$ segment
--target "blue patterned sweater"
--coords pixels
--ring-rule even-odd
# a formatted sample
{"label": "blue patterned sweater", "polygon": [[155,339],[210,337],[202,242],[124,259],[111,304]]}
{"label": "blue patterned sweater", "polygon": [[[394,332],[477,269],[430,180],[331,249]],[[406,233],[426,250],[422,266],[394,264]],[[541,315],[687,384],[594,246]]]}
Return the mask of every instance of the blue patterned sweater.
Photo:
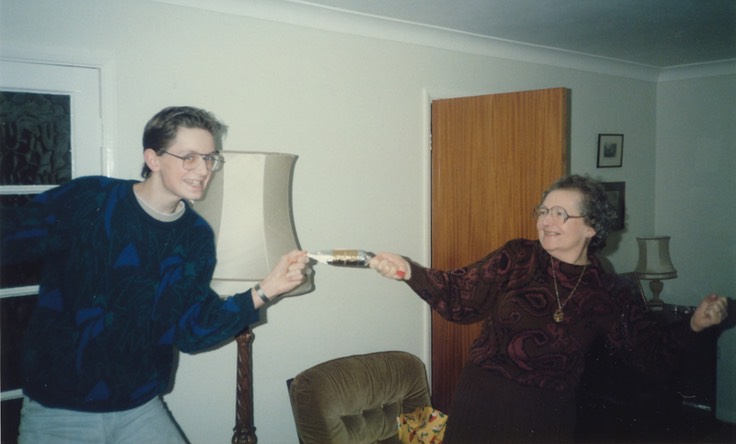
{"label": "blue patterned sweater", "polygon": [[29,204],[17,210],[4,211],[2,217],[2,262],[43,261],[38,302],[27,332],[22,361],[24,394],[46,406],[93,412],[121,411],[141,405],[168,389],[172,375],[175,349],[191,353],[215,346],[229,339],[259,318],[249,291],[222,299],[209,287],[216,260],[213,231],[205,220],[188,206],[182,216],[173,222],[162,222],[148,215],[137,201],[132,188],[136,182],[102,177],[85,177],[73,181],[39,195]]}

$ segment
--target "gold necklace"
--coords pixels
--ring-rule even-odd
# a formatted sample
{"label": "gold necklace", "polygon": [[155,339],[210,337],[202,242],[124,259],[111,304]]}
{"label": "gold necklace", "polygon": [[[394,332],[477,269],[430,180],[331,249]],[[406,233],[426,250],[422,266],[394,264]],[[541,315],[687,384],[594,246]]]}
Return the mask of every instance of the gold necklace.
{"label": "gold necklace", "polygon": [[570,293],[564,303],[561,303],[557,283],[556,274],[553,262],[551,264],[552,268],[553,280],[556,298],[558,309],[554,311],[553,318],[555,322],[560,323],[565,320],[565,316],[563,312],[563,308],[571,298],[578,287],[582,279],[584,273],[588,263],[585,264],[581,273],[575,286]]}

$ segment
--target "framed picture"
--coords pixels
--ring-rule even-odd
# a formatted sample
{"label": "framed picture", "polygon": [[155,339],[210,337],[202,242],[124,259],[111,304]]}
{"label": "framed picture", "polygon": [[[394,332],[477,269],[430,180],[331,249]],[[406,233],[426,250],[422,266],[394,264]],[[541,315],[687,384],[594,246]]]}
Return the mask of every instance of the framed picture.
{"label": "framed picture", "polygon": [[623,147],[624,134],[598,134],[598,149],[597,168],[616,167],[622,167]]}
{"label": "framed picture", "polygon": [[624,222],[625,218],[625,182],[603,182],[603,186],[605,190],[609,200],[613,205],[617,212],[617,215],[612,224],[612,230],[622,230],[625,226]]}

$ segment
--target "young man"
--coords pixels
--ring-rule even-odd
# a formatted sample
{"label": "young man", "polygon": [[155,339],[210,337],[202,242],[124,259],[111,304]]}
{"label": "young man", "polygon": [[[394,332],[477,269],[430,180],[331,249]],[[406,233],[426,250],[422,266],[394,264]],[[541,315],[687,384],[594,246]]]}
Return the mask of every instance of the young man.
{"label": "young man", "polygon": [[270,299],[293,289],[303,281],[308,259],[305,252],[295,250],[285,255],[264,280],[247,291],[222,299],[209,286],[216,261],[213,230],[191,207],[189,202],[202,198],[212,174],[222,167],[225,160],[219,153],[227,127],[206,111],[190,107],[170,107],[159,112],[146,125],[143,136],[144,159],[143,182],[99,177],[78,178],[42,194],[23,208],[4,212],[2,222],[3,262],[42,261],[42,274],[37,306],[26,334],[22,364],[24,400],[20,430],[20,443],[68,442],[111,443],[182,443],[186,441],[170,418],[160,397],[170,386],[175,349],[185,352],[199,351],[224,342],[258,319],[258,309]]}

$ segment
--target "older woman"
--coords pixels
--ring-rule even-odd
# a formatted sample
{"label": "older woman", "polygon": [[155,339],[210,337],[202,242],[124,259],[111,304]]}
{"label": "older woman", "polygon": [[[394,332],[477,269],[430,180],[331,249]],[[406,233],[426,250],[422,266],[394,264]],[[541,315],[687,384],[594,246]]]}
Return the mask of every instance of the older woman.
{"label": "older woman", "polygon": [[572,442],[575,426],[575,393],[584,365],[584,355],[600,335],[628,361],[649,372],[669,368],[661,362],[672,362],[685,350],[696,345],[696,332],[721,322],[726,316],[726,298],[714,295],[706,296],[688,322],[663,328],[647,316],[640,296],[618,283],[617,275],[605,273],[594,253],[604,247],[614,211],[600,183],[591,179],[574,175],[561,178],[543,193],[541,204],[534,209],[539,240],[514,239],[473,264],[448,272],[425,268],[393,253],[381,253],[372,260],[371,266],[383,276],[404,281],[437,312],[450,321],[463,322],[484,321],[480,334],[471,346],[470,359],[464,368],[454,396],[445,437],[446,444],[466,444],[496,442]]}

